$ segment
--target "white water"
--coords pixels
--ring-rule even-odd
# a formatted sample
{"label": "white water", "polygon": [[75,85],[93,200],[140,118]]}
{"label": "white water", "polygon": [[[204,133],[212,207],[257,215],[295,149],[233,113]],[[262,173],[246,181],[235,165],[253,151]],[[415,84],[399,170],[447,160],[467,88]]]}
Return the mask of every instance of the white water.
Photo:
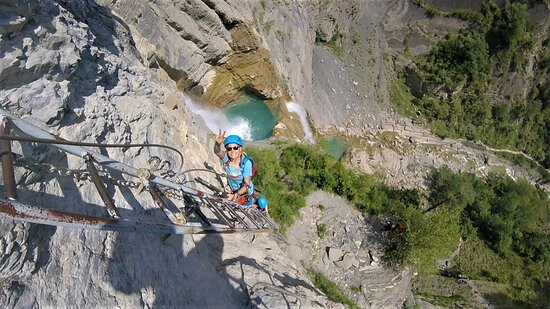
{"label": "white water", "polygon": [[313,135],[312,130],[307,119],[307,114],[305,110],[300,104],[293,102],[288,102],[287,101],[286,106],[289,112],[294,113],[298,115],[304,131],[305,136],[308,141],[312,143],[316,143],[315,142]]}
{"label": "white water", "polygon": [[185,100],[187,108],[202,118],[212,133],[217,134],[219,129],[226,131],[226,135],[238,135],[245,140],[252,140],[252,131],[249,123],[244,118],[240,118],[229,120],[221,110],[201,105],[192,101],[189,97],[185,96]]}

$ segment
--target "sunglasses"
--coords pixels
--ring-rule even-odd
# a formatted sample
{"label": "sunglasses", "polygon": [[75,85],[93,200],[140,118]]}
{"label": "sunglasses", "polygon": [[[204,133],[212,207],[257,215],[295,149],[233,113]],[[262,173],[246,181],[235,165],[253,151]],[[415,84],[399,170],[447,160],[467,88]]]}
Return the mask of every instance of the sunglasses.
{"label": "sunglasses", "polygon": [[241,147],[239,146],[235,146],[231,147],[226,147],[226,151],[237,150]]}

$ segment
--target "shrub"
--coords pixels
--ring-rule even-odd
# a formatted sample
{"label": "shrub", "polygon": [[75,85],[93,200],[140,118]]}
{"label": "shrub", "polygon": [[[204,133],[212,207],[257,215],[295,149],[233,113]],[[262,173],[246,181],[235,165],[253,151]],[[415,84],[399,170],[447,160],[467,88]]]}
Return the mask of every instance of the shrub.
{"label": "shrub", "polygon": [[417,109],[411,102],[414,97],[413,97],[405,83],[402,79],[395,79],[392,83],[390,89],[390,100],[401,114],[411,117],[415,117],[416,115]]}
{"label": "shrub", "polygon": [[399,211],[398,217],[405,228],[402,235],[395,235],[398,237],[394,241],[394,245],[387,254],[390,262],[400,261],[406,265],[412,266],[416,270],[423,274],[437,273],[437,261],[446,257],[456,248],[460,238],[460,212],[455,210],[441,209],[426,213],[419,208],[411,207],[407,207]]}
{"label": "shrub", "polygon": [[487,41],[491,54],[498,56],[503,63],[508,63],[511,58],[515,56],[516,64],[522,55],[518,55],[521,45],[526,43],[528,39],[527,24],[528,13],[525,4],[517,3],[507,4],[501,9],[497,9],[490,28],[486,35]]}
{"label": "shrub", "polygon": [[258,172],[254,179],[255,187],[265,195],[269,202],[269,211],[270,215],[279,225],[281,232],[285,233],[287,228],[291,227],[301,208],[305,206],[305,199],[300,195],[294,192],[289,191],[287,187],[281,180],[284,174],[283,170],[279,164],[279,159],[275,151],[269,150],[248,149],[248,154],[254,158],[258,166]]}
{"label": "shrub", "polygon": [[318,224],[317,225],[317,234],[319,238],[324,238],[326,234],[327,230],[327,228],[326,224],[322,223]]}
{"label": "shrub", "polygon": [[420,63],[420,67],[427,73],[426,77],[427,81],[437,85],[442,84],[446,85],[450,89],[455,89],[461,84],[467,82],[479,90],[485,89],[486,85],[489,68],[489,60],[488,45],[482,32],[478,31],[466,31],[458,34],[451,34],[445,39],[439,42],[437,46],[430,52],[424,61]]}
{"label": "shrub", "polygon": [[311,268],[308,268],[307,271],[313,282],[316,288],[317,288],[323,292],[327,298],[335,302],[341,303],[352,309],[359,308],[357,304],[348,298],[338,286],[337,284],[336,284],[321,273]]}

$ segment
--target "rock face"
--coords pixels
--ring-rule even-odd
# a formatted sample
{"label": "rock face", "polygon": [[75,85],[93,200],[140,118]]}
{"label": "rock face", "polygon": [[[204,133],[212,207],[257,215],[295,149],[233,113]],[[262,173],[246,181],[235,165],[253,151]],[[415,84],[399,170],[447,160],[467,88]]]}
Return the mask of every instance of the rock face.
{"label": "rock face", "polygon": [[[378,77],[374,80],[364,80],[364,69],[379,75],[383,67],[360,65],[375,57],[382,57],[383,50],[378,47],[375,55],[345,53],[345,58],[356,59],[343,61],[327,52],[325,47],[331,40],[351,31],[352,25],[359,29],[369,28],[359,33],[362,42],[370,41],[371,22],[386,6],[371,11],[370,6],[379,6],[376,2],[363,3],[355,0],[314,2],[269,0],[256,2],[252,1],[186,1],[156,2],[127,0],[123,1],[112,1],[102,0],[99,2],[110,8],[128,24],[137,47],[149,65],[162,67],[172,79],[176,80],[180,89],[187,89],[203,97],[204,101],[219,106],[226,106],[246,92],[267,100],[271,107],[280,113],[279,120],[286,129],[276,131],[282,136],[303,138],[303,134],[296,134],[298,122],[290,116],[282,103],[292,100],[304,106],[308,112],[314,128],[321,129],[331,124],[342,125],[349,122],[357,122],[365,111],[376,114],[380,111],[378,101],[385,101],[380,95],[386,92],[384,81]],[[345,93],[332,93],[327,85],[329,75],[336,81],[332,87],[346,89]],[[340,71],[341,67],[356,64],[356,69]],[[337,76],[329,62],[338,61]],[[323,65],[314,60],[327,58],[327,65]],[[360,51],[371,47],[366,45],[354,49]],[[322,47],[313,46],[316,39]],[[351,46],[341,46],[342,51]],[[341,82],[350,87],[339,86]],[[351,86],[355,90],[346,92]],[[365,12],[369,16],[361,17]]]}
{"label": "rock face", "polygon": [[32,244],[31,238],[30,234],[38,229],[31,229],[28,223],[12,222],[1,222],[0,227],[2,235],[0,242],[0,247],[2,250],[2,257],[0,261],[0,280],[5,281],[25,281],[31,276],[36,267],[38,252],[37,244]]}
{"label": "rock face", "polygon": [[202,1],[162,1],[158,2],[142,1],[115,1],[103,0],[98,2],[107,6],[122,18],[131,29],[138,48],[141,52],[142,56],[152,63],[157,63],[177,82],[179,87],[184,89],[198,84],[212,65],[216,65],[225,61],[224,57],[230,50],[230,35],[217,11]]}
{"label": "rock face", "polygon": [[411,189],[426,189],[426,180],[432,167],[440,168],[447,167],[456,172],[466,172],[473,173],[481,177],[485,177],[492,173],[506,174],[514,179],[519,178],[524,178],[535,184],[540,177],[536,172],[517,164],[513,164],[503,159],[496,154],[488,151],[486,146],[463,140],[457,140],[441,139],[433,136],[429,131],[414,126],[410,120],[397,118],[399,121],[392,125],[386,125],[377,130],[373,130],[369,132],[351,129],[343,134],[348,136],[358,134],[362,137],[360,141],[346,151],[341,160],[351,166],[357,167],[366,172],[382,171],[386,176],[386,183],[392,186]]}
{"label": "rock face", "polygon": [[[176,84],[180,90],[187,90],[206,103],[222,108],[236,101],[243,95],[254,95],[264,100],[277,115],[280,126],[275,133],[285,137],[303,139],[304,134],[299,120],[291,116],[286,108],[285,103],[292,100],[282,79],[285,75],[286,66],[277,66],[273,59],[274,53],[270,49],[264,34],[259,32],[261,27],[258,20],[266,9],[256,2],[244,1],[207,1],[184,1],[152,3],[148,1],[100,1],[128,23],[133,38],[145,61],[152,67],[160,66]],[[299,45],[310,45],[306,40]],[[308,26],[302,22],[303,28]],[[292,7],[299,4],[291,3]]]}
{"label": "rock face", "polygon": [[[0,290],[0,304],[4,307],[192,307],[196,306],[234,308],[246,306],[297,306],[332,307],[336,306],[319,293],[293,263],[287,260],[270,236],[173,236],[163,240],[160,235],[102,232],[17,223],[2,219],[0,223],[1,239],[0,277],[4,281]],[[69,140],[108,143],[154,143],[167,144],[182,150],[184,156],[183,169],[200,167],[205,163],[215,166],[219,163],[211,151],[212,144],[203,123],[184,109],[183,96],[178,90],[179,79],[168,79],[171,70],[154,67],[136,48],[129,32],[133,30],[107,9],[91,1],[0,1],[0,95],[2,107],[30,122]],[[32,146],[15,142],[12,147],[16,157],[15,173],[20,201],[42,207],[98,216],[106,216],[102,201],[93,184],[55,171],[84,168],[84,161],[47,145]],[[167,219],[148,197],[107,181],[107,188],[124,218],[156,222]],[[147,161],[152,154],[171,161],[177,166],[178,156],[169,151],[152,148],[109,149],[103,154],[137,167],[147,167]],[[201,46],[201,40],[210,42],[209,37],[201,37],[192,29],[186,28],[190,36],[197,35],[197,54],[205,54],[198,67],[221,60],[225,46],[222,39]],[[190,64],[182,59],[166,57],[163,61],[179,65]],[[223,38],[226,32],[220,27],[211,37]],[[53,174],[36,167],[54,164]],[[228,13],[222,19],[230,23],[236,16]],[[218,25],[205,17],[204,22]],[[157,13],[152,9],[143,15]],[[212,7],[228,5],[220,2]]]}
{"label": "rock face", "polygon": [[229,57],[227,62],[216,69],[215,77],[204,93],[204,98],[207,103],[218,106],[222,106],[235,101],[242,95],[247,92],[257,96],[262,99],[274,100],[275,106],[290,100],[288,96],[283,91],[279,83],[279,79],[271,62],[269,51],[262,46],[260,40],[259,35],[251,28],[244,26],[235,26],[231,31],[233,41],[231,45],[234,51]]}

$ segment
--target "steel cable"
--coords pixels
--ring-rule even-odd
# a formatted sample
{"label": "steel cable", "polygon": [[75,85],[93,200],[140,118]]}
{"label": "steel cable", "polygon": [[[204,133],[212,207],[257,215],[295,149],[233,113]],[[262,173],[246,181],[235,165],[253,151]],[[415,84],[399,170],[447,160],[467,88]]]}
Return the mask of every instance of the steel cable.
{"label": "steel cable", "polygon": [[180,157],[180,171],[183,166],[183,155],[180,151],[173,147],[159,144],[105,144],[85,142],[77,142],[65,140],[59,140],[38,138],[25,136],[21,136],[6,134],[0,134],[0,139],[19,141],[40,143],[47,144],[58,144],[78,146],[96,147],[103,148],[120,148],[143,147],[156,147],[168,149],[174,151],[178,153]]}

